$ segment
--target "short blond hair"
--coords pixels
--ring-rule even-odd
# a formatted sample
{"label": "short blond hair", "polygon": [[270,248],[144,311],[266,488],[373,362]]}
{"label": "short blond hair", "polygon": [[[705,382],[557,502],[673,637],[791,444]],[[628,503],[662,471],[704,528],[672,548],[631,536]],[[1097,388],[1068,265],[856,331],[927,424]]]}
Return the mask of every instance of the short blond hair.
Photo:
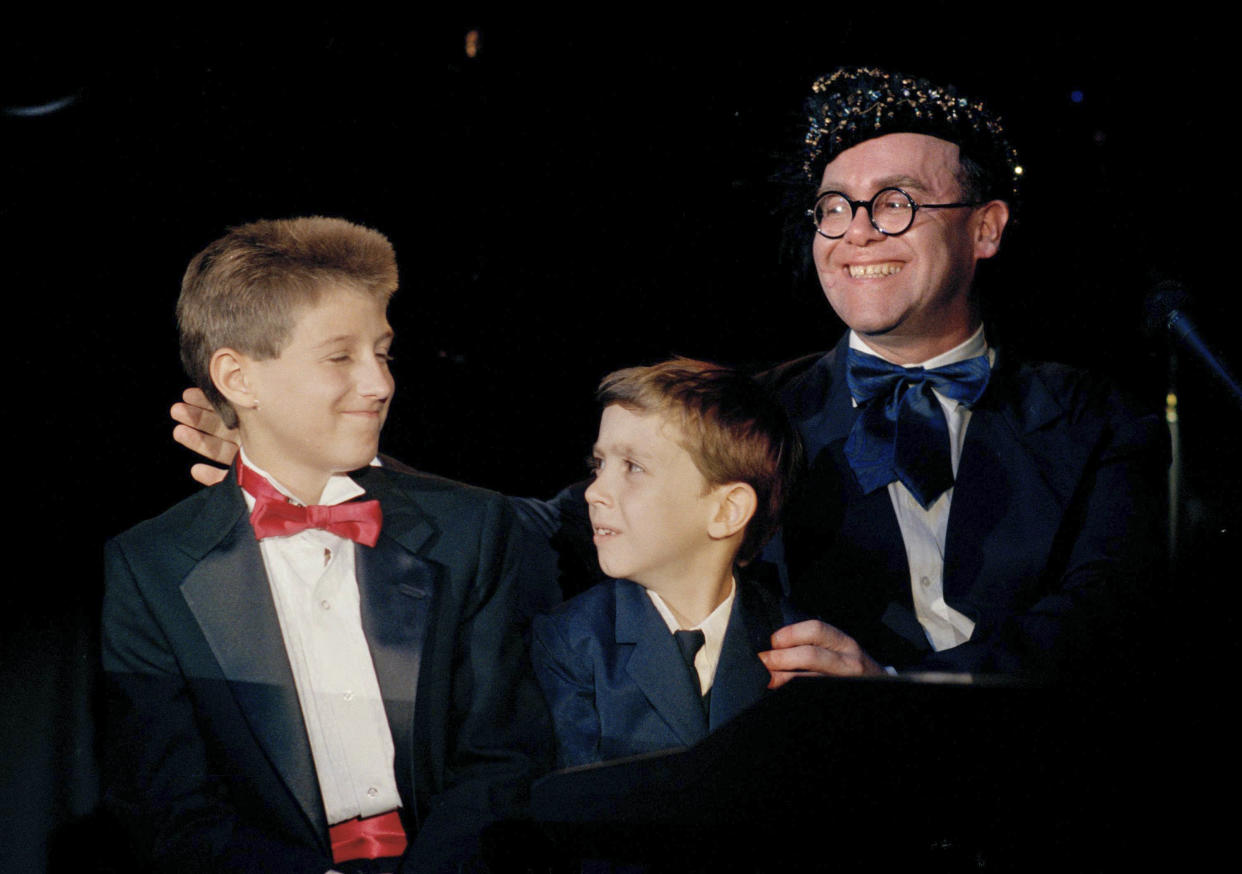
{"label": "short blond hair", "polygon": [[329,287],[344,286],[387,302],[398,286],[395,252],[389,240],[377,231],[338,218],[306,217],[256,222],[236,227],[197,254],[186,269],[177,308],[182,363],[189,377],[201,388],[229,427],[237,426],[236,412],[214,385],[210,373],[211,356],[225,346],[257,359],[278,358],[295,325],[300,310],[315,303]]}
{"label": "short blond hair", "polygon": [[781,404],[751,377],[735,369],[698,360],[679,357],[657,364],[614,371],[601,381],[596,396],[603,408],[615,404],[637,412],[660,413],[681,427],[682,444],[710,487],[733,482],[747,483],[755,490],[758,504],[738,550],[737,561],[744,563],[754,558],[778,529],[784,504],[802,460],[801,444]]}

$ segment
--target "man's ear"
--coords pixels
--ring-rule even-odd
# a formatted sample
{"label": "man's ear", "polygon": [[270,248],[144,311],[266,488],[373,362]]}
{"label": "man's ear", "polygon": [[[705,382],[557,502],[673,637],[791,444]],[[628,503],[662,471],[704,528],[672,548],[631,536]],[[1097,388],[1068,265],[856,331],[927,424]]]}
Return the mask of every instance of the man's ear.
{"label": "man's ear", "polygon": [[757,497],[753,487],[745,483],[728,483],[717,487],[712,491],[716,495],[715,516],[709,521],[708,534],[713,540],[723,540],[742,532],[755,513],[757,505]]}
{"label": "man's ear", "polygon": [[255,409],[259,402],[249,378],[251,360],[248,356],[227,347],[214,351],[209,366],[209,373],[216,388],[232,405],[235,409]]}
{"label": "man's ear", "polygon": [[991,258],[998,252],[1002,236],[1009,219],[1009,205],[1001,200],[994,200],[976,208],[975,219],[975,254],[978,259]]}

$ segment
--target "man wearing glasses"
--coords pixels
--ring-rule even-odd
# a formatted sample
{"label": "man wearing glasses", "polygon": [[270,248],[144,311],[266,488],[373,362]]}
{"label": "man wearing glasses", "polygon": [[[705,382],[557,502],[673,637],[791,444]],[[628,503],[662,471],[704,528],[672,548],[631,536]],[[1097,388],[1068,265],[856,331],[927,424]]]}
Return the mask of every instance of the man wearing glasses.
{"label": "man wearing glasses", "polygon": [[1133,632],[1154,575],[1162,571],[1160,521],[1167,438],[1158,416],[1137,414],[1105,383],[1068,367],[1017,363],[988,344],[974,291],[975,267],[998,253],[1020,169],[998,119],[981,104],[927,81],[869,68],[850,68],[819,78],[807,105],[811,121],[803,169],[813,190],[813,260],[828,302],[850,329],[831,353],[785,364],[771,375],[806,444],[809,469],[801,496],[788,511],[781,543],[769,552],[801,606],[823,619],[781,629],[763,658],[779,685],[798,673],[865,674],[894,669],[1063,675],[1100,667]]}

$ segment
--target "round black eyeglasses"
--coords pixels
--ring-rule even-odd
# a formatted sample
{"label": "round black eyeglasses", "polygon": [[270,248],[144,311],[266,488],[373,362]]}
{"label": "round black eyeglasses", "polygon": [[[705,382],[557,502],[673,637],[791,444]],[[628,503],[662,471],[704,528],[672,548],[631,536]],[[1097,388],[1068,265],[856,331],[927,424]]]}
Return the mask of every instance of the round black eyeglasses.
{"label": "round black eyeglasses", "polygon": [[901,188],[889,187],[881,190],[869,201],[851,199],[841,192],[833,191],[825,192],[818,197],[814,206],[808,213],[815,225],[817,233],[829,239],[839,239],[844,236],[853,220],[857,208],[867,209],[871,225],[882,234],[890,236],[900,235],[910,228],[919,209],[933,209],[973,207],[980,206],[983,202],[961,202],[934,204],[920,204]]}

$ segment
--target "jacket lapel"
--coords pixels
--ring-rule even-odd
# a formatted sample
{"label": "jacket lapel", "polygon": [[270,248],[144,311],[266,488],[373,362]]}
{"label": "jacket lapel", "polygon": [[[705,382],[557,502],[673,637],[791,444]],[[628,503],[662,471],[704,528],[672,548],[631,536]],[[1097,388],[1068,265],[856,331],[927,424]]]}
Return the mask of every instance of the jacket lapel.
{"label": "jacket lapel", "polygon": [[1090,422],[1054,428],[1048,426],[1065,418],[1064,407],[1035,372],[1019,372],[999,359],[989,388],[972,413],[963,448],[946,537],[944,582],[946,598],[956,608],[976,618],[988,605],[972,603],[972,591],[980,580],[1040,578],[1045,556],[1051,554],[1051,543],[1091,447],[1098,439],[1098,423]]}
{"label": "jacket lapel", "polygon": [[798,385],[795,395],[787,395],[783,399],[791,414],[792,422],[801,434],[807,459],[812,463],[827,446],[846,439],[859,413],[852,403],[845,374],[846,352],[848,345],[848,332],[838,343],[834,350],[815,363]]}
{"label": "jacket lapel", "polygon": [[358,547],[356,551],[362,622],[393,737],[395,756],[394,767],[401,793],[411,814],[415,813],[414,718],[422,655],[441,572],[440,566],[418,554],[434,532],[428,519],[409,501],[394,501],[394,493],[381,471],[355,475],[355,479],[367,489],[368,496],[380,499],[384,515],[382,533],[374,548]]}
{"label": "jacket lapel", "polygon": [[766,690],[770,679],[769,673],[755,653],[770,648],[770,635],[775,629],[767,616],[768,612],[753,584],[739,579],[710,697],[710,730],[715,730],[761,698]]}
{"label": "jacket lapel", "polygon": [[214,488],[198,524],[178,545],[196,559],[196,563],[179,588],[210,647],[254,736],[321,839],[325,839],[326,819],[297,693],[258,545],[246,516],[244,502],[232,472],[225,482]]}
{"label": "jacket lapel", "polygon": [[673,636],[643,589],[635,584],[616,586],[616,638],[618,644],[633,644],[634,648],[626,664],[626,672],[658,715],[667,723],[682,744],[689,746],[706,736],[707,722],[698,690],[692,687],[688,671],[677,668],[684,663]]}

